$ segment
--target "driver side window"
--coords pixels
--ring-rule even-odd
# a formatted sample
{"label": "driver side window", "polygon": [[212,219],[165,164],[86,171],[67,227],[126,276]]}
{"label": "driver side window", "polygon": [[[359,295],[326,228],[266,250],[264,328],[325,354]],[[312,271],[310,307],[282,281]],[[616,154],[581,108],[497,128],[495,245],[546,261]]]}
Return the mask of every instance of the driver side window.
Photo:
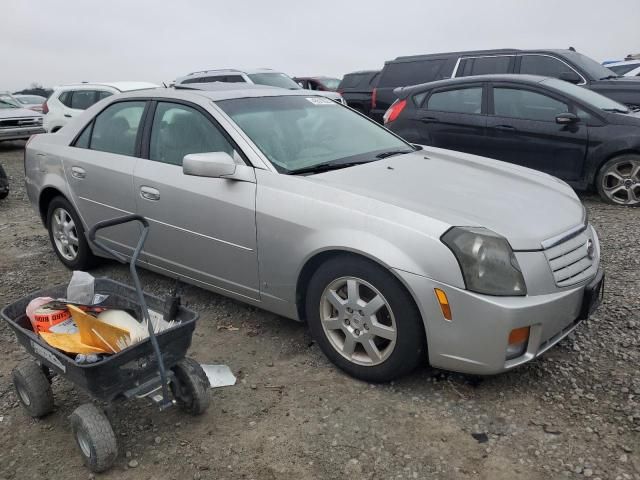
{"label": "driver side window", "polygon": [[165,102],[160,102],[157,106],[153,120],[150,143],[149,159],[174,165],[181,166],[185,155],[193,153],[220,152],[225,152],[232,156],[234,155],[234,148],[217,126],[212,123],[207,117],[194,108],[180,104]]}

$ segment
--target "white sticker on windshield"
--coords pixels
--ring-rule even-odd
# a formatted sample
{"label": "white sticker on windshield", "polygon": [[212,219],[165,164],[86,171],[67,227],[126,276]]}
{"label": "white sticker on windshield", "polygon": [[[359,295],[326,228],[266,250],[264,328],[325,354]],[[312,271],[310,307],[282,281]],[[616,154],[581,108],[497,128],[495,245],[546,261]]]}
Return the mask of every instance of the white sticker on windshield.
{"label": "white sticker on windshield", "polygon": [[315,105],[330,105],[335,104],[335,102],[328,98],[324,97],[306,97],[307,100]]}

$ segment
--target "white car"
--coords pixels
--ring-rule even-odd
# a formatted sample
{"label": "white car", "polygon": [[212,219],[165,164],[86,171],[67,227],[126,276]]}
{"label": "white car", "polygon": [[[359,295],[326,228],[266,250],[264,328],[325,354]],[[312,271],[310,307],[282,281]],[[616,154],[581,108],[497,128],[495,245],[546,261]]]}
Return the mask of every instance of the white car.
{"label": "white car", "polygon": [[[300,90],[303,88],[286,74],[270,69],[261,68],[244,70],[232,69],[208,70],[193,72],[183,77],[176,79],[175,86],[187,86],[191,84],[202,84],[218,82],[227,83],[246,83],[287,89],[290,90]],[[346,105],[346,102],[338,92],[328,91],[314,91],[313,94],[324,96],[340,103]]]}
{"label": "white car", "polygon": [[624,61],[609,63],[605,66],[608,68],[616,73],[616,74],[627,77],[631,77],[640,76],[640,60],[627,60],[629,61]]}
{"label": "white car", "polygon": [[123,82],[101,83],[86,83],[72,84],[55,87],[53,93],[43,105],[44,127],[46,131],[52,133],[57,131],[61,128],[72,118],[78,115],[91,106],[101,100],[117,93],[139,90],[158,88],[159,85],[147,82]]}

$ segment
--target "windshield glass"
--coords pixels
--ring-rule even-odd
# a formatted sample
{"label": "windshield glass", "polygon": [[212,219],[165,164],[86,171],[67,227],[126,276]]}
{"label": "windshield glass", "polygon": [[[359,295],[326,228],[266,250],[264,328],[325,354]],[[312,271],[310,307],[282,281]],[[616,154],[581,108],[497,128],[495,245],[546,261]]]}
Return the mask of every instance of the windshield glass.
{"label": "windshield glass", "polygon": [[336,90],[340,84],[340,80],[335,78],[320,78],[319,81],[320,83],[330,90]]}
{"label": "windshield glass", "polygon": [[577,98],[586,104],[592,107],[605,110],[609,110],[613,109],[628,112],[627,107],[611,99],[593,91],[558,79],[548,78],[540,82],[563,92]]}
{"label": "windshield glass", "polygon": [[8,99],[0,97],[0,109],[17,108],[14,104],[11,103],[10,104]]}
{"label": "windshield glass", "polygon": [[46,100],[46,98],[35,95],[22,95],[18,97],[16,97],[21,103],[30,105],[41,104]]}
{"label": "windshield glass", "polygon": [[405,152],[413,150],[412,146],[399,139],[375,123],[324,97],[288,96],[274,97],[246,98],[225,100],[216,102],[250,138],[279,171],[285,173],[322,164],[331,163],[336,164],[377,160],[376,155],[385,152],[400,150]]}
{"label": "windshield glass", "polygon": [[612,76],[617,76],[617,74],[608,68],[602,65],[591,58],[577,52],[567,51],[562,53],[567,59],[575,64],[585,72],[593,80],[597,80]]}
{"label": "windshield glass", "polygon": [[249,78],[256,84],[289,89],[298,89],[302,88],[294,81],[284,73],[279,73],[275,72],[273,73],[264,73],[248,74]]}
{"label": "windshield glass", "polygon": [[614,72],[619,75],[623,75],[627,73],[636,68],[640,67],[640,62],[636,63],[632,63],[628,64],[618,65],[609,66],[608,68],[612,70]]}

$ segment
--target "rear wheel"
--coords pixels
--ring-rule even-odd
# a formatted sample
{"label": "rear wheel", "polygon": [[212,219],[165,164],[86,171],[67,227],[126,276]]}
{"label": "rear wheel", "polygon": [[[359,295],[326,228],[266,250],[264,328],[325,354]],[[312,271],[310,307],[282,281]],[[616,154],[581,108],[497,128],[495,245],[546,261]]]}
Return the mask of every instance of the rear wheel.
{"label": "rear wheel", "polygon": [[84,462],[91,471],[96,472],[102,472],[111,467],[117,456],[118,447],[116,437],[109,421],[103,412],[98,409],[94,404],[88,403],[82,405],[75,409],[70,418],[73,433],[77,444]]}
{"label": "rear wheel", "polygon": [[632,154],[626,154],[614,158],[605,163],[600,170],[596,180],[596,184],[600,197],[606,202],[611,204],[631,206],[640,206],[640,155]]}
{"label": "rear wheel", "polygon": [[37,418],[45,415],[51,412],[54,407],[54,399],[52,390],[48,379],[40,366],[33,361],[27,360],[15,367],[12,373],[14,387],[21,403],[30,416]]}
{"label": "rear wheel", "polygon": [[321,265],[311,278],[307,291],[306,314],[312,334],[327,357],[340,368],[354,377],[370,382],[383,382],[392,380],[410,372],[425,358],[426,345],[421,316],[408,292],[390,272],[366,260],[355,257],[341,256],[332,259]]}
{"label": "rear wheel", "polygon": [[96,258],[91,251],[87,242],[82,224],[77,214],[69,202],[63,197],[55,197],[50,203],[48,207],[47,220],[47,227],[51,243],[58,257],[64,265],[73,270],[84,270],[89,268],[96,263]]}

